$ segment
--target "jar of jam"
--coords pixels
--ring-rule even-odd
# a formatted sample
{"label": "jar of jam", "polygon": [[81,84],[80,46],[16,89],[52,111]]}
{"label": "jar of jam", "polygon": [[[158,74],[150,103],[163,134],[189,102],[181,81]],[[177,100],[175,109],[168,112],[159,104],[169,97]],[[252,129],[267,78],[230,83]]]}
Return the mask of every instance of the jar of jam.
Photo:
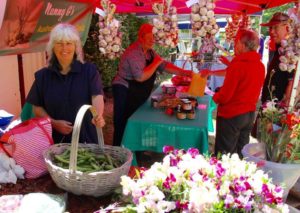
{"label": "jar of jam", "polygon": [[190,100],[184,100],[182,104],[182,106],[183,110],[187,110],[187,111],[192,109],[192,104]]}
{"label": "jar of jam", "polygon": [[158,108],[158,97],[156,96],[151,96],[151,106],[155,108]]}
{"label": "jar of jam", "polygon": [[186,119],[186,113],[182,110],[181,109],[181,105],[178,105],[177,108],[177,113],[176,114],[177,118],[181,120]]}
{"label": "jar of jam", "polygon": [[195,119],[196,115],[194,108],[191,109],[193,110],[188,111],[187,114],[187,118],[193,120],[191,119]]}

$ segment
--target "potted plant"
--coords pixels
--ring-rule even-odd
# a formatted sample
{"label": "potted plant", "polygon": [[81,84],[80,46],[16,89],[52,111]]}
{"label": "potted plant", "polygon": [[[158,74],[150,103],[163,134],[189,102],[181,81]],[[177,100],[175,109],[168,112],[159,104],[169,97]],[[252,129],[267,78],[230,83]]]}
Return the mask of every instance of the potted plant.
{"label": "potted plant", "polygon": [[250,143],[245,146],[242,151],[243,155],[247,160],[256,162],[264,171],[269,173],[272,178],[274,183],[278,184],[283,184],[284,188],[284,199],[286,199],[289,191],[297,181],[300,175],[300,119],[299,110],[294,109],[292,112],[288,112],[287,108],[281,103],[277,102],[274,98],[272,101],[269,101],[264,104],[260,113],[260,117],[258,127],[259,130],[258,139],[261,143]]}

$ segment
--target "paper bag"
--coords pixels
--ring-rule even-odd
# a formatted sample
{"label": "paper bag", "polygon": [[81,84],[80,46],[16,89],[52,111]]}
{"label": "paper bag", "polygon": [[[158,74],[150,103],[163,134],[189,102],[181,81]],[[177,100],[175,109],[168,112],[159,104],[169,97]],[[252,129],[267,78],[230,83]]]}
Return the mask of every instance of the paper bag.
{"label": "paper bag", "polygon": [[192,80],[189,88],[188,93],[193,96],[203,96],[204,94],[205,89],[207,80],[207,77],[201,77],[200,73],[193,73],[192,76]]}

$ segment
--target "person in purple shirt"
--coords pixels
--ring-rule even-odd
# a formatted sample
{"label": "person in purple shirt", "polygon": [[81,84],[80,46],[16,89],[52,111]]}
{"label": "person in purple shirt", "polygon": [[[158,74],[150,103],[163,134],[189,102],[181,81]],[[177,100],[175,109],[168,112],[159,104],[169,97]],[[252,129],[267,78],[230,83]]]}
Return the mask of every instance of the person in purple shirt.
{"label": "person in purple shirt", "polygon": [[156,71],[166,71],[178,75],[191,76],[192,71],[182,69],[170,63],[165,61],[152,49],[154,44],[154,37],[152,31],[154,27],[150,24],[142,24],[139,30],[137,41],[130,45],[125,51],[121,58],[118,71],[112,83],[114,103],[114,134],[113,145],[120,146],[127,120],[149,97],[152,91],[156,77]]}
{"label": "person in purple shirt", "polygon": [[106,124],[103,118],[104,103],[101,79],[95,65],[83,62],[82,46],[79,34],[75,27],[69,24],[62,23],[54,27],[50,34],[50,38],[47,46],[48,62],[48,66],[36,72],[34,81],[27,98],[27,102],[33,105],[33,111],[36,117],[50,116],[53,131],[52,135],[55,143],[66,142],[71,142],[72,130],[77,113],[81,106],[87,104],[94,106],[98,114],[95,118],[91,118],[91,114],[87,113],[82,123],[79,142],[93,143],[97,143],[97,135],[95,126],[102,127]]}

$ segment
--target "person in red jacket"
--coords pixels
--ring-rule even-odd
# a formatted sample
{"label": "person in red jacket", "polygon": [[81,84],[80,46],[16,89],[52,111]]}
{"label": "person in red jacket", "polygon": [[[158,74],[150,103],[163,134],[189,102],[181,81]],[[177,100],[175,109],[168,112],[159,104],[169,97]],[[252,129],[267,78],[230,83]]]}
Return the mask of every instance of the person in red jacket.
{"label": "person in red jacket", "polygon": [[226,73],[223,86],[214,94],[213,99],[218,105],[216,127],[215,154],[222,153],[238,153],[240,157],[242,157],[241,150],[245,144],[249,143],[249,138],[255,116],[256,105],[264,82],[265,74],[265,69],[263,64],[260,59],[260,56],[257,50],[259,46],[259,38],[256,32],[248,30],[240,30],[237,34],[235,39],[234,46],[235,57],[230,63],[225,71]]}

